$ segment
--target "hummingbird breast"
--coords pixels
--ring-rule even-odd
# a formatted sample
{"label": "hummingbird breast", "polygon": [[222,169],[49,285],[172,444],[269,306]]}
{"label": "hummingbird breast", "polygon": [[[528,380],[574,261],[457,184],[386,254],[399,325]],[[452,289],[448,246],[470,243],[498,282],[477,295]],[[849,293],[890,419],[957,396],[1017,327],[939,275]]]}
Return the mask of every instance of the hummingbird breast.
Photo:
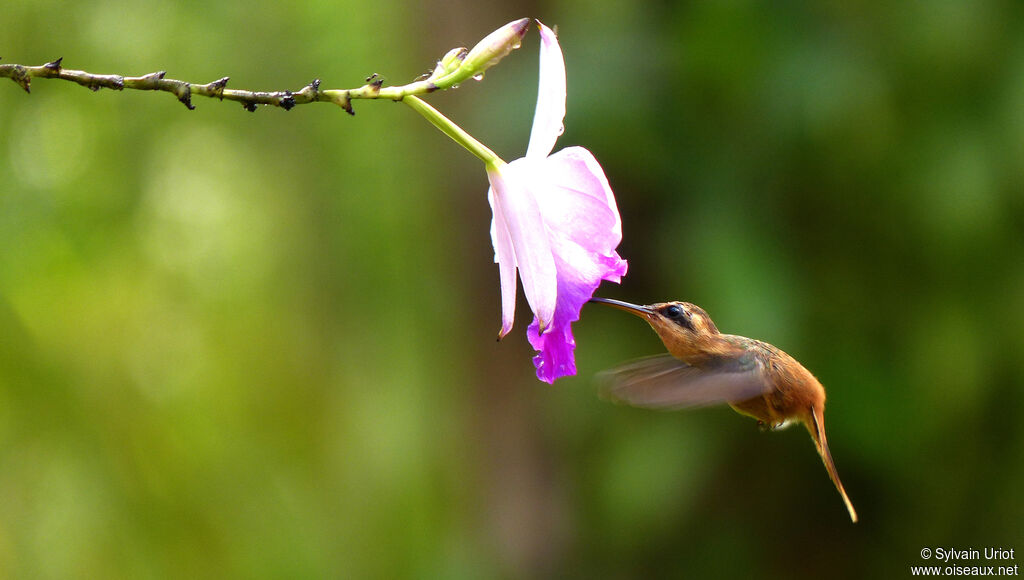
{"label": "hummingbird breast", "polygon": [[823,405],[825,396],[823,387],[811,373],[797,361],[783,351],[767,343],[743,337],[736,337],[742,340],[747,356],[753,357],[766,388],[764,394],[742,401],[730,402],[730,406],[738,412],[756,419],[767,427],[778,428],[792,421],[807,421],[812,408],[818,405]]}

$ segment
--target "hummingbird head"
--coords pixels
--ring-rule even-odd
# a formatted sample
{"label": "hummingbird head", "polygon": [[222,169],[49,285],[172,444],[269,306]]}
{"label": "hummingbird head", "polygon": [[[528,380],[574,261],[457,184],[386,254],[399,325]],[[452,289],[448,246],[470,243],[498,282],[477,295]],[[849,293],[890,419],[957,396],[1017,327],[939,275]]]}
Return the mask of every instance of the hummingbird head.
{"label": "hummingbird head", "polygon": [[675,354],[700,354],[703,349],[702,344],[709,336],[721,334],[706,312],[698,306],[687,302],[673,301],[642,306],[616,300],[592,297],[591,302],[602,303],[631,313],[645,319],[657,333],[669,351]]}
{"label": "hummingbird head", "polygon": [[659,325],[676,332],[681,331],[698,335],[720,334],[719,330],[706,312],[701,307],[687,302],[674,301],[663,303],[659,303],[647,306],[655,316],[648,320],[660,335]]}

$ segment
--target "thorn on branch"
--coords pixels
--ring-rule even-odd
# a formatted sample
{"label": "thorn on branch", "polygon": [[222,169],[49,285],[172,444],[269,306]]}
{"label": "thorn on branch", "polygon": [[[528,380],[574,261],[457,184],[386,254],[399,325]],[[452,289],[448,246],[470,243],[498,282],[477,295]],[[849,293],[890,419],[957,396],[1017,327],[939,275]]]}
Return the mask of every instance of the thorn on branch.
{"label": "thorn on branch", "polygon": [[45,64],[43,67],[50,70],[59,72],[61,69],[62,57],[59,58],[51,62]]}
{"label": "thorn on branch", "polygon": [[384,82],[384,78],[377,74],[378,73],[374,73],[365,79],[368,86],[371,92],[375,94],[379,94],[380,89]]}
{"label": "thorn on branch", "polygon": [[174,91],[179,101],[183,103],[189,110],[194,110],[195,106],[191,102],[191,84],[187,83],[183,83]]}
{"label": "thorn on branch", "polygon": [[343,102],[338,104],[350,115],[355,117],[355,112],[352,106],[351,101],[350,95],[349,91],[345,91],[345,96]]}
{"label": "thorn on branch", "polygon": [[31,93],[30,88],[31,80],[25,67],[21,65],[15,65],[13,75],[12,73],[11,79],[18,84],[28,93]]}
{"label": "thorn on branch", "polygon": [[302,98],[302,103],[313,102],[318,100],[320,81],[319,79],[315,79],[296,94]]}
{"label": "thorn on branch", "polygon": [[207,87],[211,90],[213,94],[212,96],[218,98],[223,102],[223,92],[227,84],[230,77],[224,77],[208,84]]}

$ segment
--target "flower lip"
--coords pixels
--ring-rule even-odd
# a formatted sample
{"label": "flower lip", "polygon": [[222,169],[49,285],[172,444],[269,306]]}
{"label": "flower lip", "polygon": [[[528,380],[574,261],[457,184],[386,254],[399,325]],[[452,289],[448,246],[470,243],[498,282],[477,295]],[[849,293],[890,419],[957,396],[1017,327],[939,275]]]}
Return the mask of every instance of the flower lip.
{"label": "flower lip", "polygon": [[601,303],[606,304],[615,308],[635,314],[635,315],[644,317],[655,313],[652,309],[647,306],[642,306],[622,301],[597,297],[591,297],[588,302]]}

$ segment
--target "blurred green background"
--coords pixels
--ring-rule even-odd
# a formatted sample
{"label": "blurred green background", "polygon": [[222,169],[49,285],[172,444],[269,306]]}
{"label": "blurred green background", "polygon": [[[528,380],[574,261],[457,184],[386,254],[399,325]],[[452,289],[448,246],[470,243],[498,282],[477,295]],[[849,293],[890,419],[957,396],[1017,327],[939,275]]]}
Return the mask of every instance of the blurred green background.
{"label": "blurred green background", "polygon": [[[230,88],[297,90],[316,77],[328,88],[355,87],[374,71],[399,85],[424,72],[451,47],[471,44],[507,21],[531,15],[558,27],[568,69],[568,116],[559,146],[585,145],[600,159],[617,194],[631,274],[599,294],[644,303],[681,298],[705,306],[723,331],[769,340],[799,359],[827,385],[831,452],[863,521],[852,526],[804,430],[765,434],[726,408],[665,414],[611,405],[595,397],[595,372],[662,349],[645,323],[610,309],[588,308],[575,328],[580,375],[549,386],[536,381],[524,333],[530,316],[521,297],[515,332],[498,344],[499,289],[490,241],[485,175],[480,164],[400,103],[355,102],[355,118],[326,103],[248,113],[236,104],[197,98],[192,112],[165,93],[89,91],[70,83],[38,79],[30,96],[6,80],[0,90],[0,576],[17,578],[126,577],[362,578],[907,577],[923,546],[1024,548],[1024,109],[1024,6],[1011,0],[823,3],[399,2],[272,3],[17,0],[5,3],[0,42],[3,63],[40,64],[62,56],[68,68],[137,75],[165,69],[170,77],[204,83],[230,74]],[[532,28],[522,47],[478,82],[428,100],[509,161],[524,153],[535,99],[538,37]]]}

